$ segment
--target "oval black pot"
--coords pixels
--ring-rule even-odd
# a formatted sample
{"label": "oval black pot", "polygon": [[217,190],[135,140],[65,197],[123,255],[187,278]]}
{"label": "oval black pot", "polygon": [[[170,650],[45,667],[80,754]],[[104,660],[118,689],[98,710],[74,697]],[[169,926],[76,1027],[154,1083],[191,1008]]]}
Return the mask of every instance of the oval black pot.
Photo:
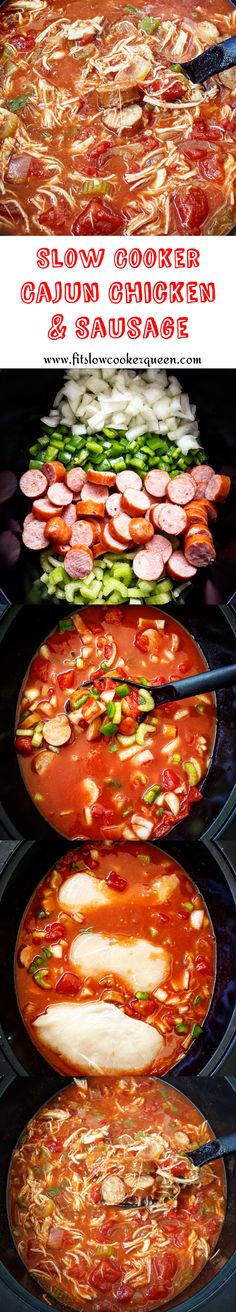
{"label": "oval black pot", "polygon": [[[202,843],[198,844],[187,843],[173,844],[164,843],[160,846],[170,852],[194,880],[206,902],[215,932],[217,948],[217,970],[213,997],[201,1036],[196,1040],[184,1058],[174,1069],[178,1076],[213,1074],[224,1068],[224,1063],[235,1043],[235,1012],[236,992],[235,969],[235,920],[236,882],[229,860]],[[32,1043],[22,1023],[16,999],[14,984],[14,959],[15,945],[20,921],[29,900],[38,883],[68,847],[64,840],[56,839],[49,843],[23,842],[18,846],[5,867],[0,882],[0,1035],[3,1053],[11,1069],[21,1075],[51,1074],[51,1068],[42,1058]],[[6,984],[6,960],[8,964],[7,989]]]}
{"label": "oval black pot", "polygon": [[[21,684],[31,660],[37,648],[55,626],[61,616],[70,612],[68,607],[57,609],[50,607],[13,607],[6,611],[0,622],[1,673],[0,700],[0,721],[1,727],[0,750],[1,800],[0,811],[0,837],[18,838],[22,836],[52,839],[55,831],[47,824],[34,806],[27,792],[20,772],[14,747],[14,727],[16,707]],[[217,821],[220,825],[232,815],[235,801],[236,757],[235,715],[236,707],[236,690],[230,688],[220,691],[217,699],[218,723],[213,759],[202,789],[202,799],[193,808],[188,818],[172,829],[170,837],[174,839],[195,839],[208,833],[213,823]],[[210,667],[222,666],[235,660],[236,617],[230,607],[208,607],[207,612],[185,607],[180,616],[179,607],[173,605],[163,610],[183,623],[201,647]]]}
{"label": "oval black pot", "polygon": [[[20,1261],[12,1240],[7,1221],[6,1196],[7,1176],[12,1152],[18,1138],[28,1121],[50,1097],[69,1082],[56,1076],[50,1079],[44,1078],[22,1080],[11,1077],[3,1081],[0,1091],[1,1180],[0,1185],[0,1281],[4,1291],[10,1291],[15,1298],[17,1307],[37,1312],[45,1312],[45,1298]],[[220,1236],[217,1250],[193,1285],[177,1299],[168,1303],[167,1310],[174,1308],[176,1312],[196,1312],[215,1297],[221,1297],[223,1307],[227,1282],[236,1270],[235,1234],[236,1180],[233,1156],[226,1160],[227,1190],[227,1201],[225,1221]],[[173,1086],[181,1089],[199,1109],[201,1113],[209,1122],[216,1136],[231,1132],[235,1127],[235,1091],[230,1082],[222,1079],[212,1081],[187,1079],[184,1083],[176,1079],[168,1082]],[[47,1296],[47,1305],[56,1312],[63,1312],[63,1305]]]}

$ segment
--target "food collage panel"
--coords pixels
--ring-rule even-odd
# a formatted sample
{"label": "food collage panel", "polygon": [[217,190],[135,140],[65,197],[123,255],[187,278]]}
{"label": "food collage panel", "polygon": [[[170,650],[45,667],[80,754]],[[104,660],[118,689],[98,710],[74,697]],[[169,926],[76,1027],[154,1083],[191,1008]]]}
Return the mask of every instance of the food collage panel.
{"label": "food collage panel", "polygon": [[[55,355],[42,356],[44,305],[33,364],[26,311],[23,368],[18,364],[12,323],[12,353],[0,380],[0,1312],[162,1312],[234,1312],[236,1291],[236,496],[235,367],[229,369],[222,316],[222,362],[214,368],[186,342],[154,341],[141,356],[116,341],[87,341],[85,356],[47,332]],[[17,278],[30,277],[37,255],[40,269],[55,269],[54,310],[65,263],[68,304],[81,251],[87,301],[96,299],[95,272],[102,252],[101,296],[118,242],[117,288],[130,287],[131,315],[136,315],[139,284],[149,305],[154,267],[160,309],[171,270],[171,300],[181,302],[187,276],[191,303],[203,263],[198,323],[216,343],[218,304],[203,305],[222,292],[229,251],[233,262],[236,227],[236,0],[136,0],[100,0],[0,0],[0,259],[16,275],[16,323],[19,314]],[[42,287],[50,300],[50,274]]]}

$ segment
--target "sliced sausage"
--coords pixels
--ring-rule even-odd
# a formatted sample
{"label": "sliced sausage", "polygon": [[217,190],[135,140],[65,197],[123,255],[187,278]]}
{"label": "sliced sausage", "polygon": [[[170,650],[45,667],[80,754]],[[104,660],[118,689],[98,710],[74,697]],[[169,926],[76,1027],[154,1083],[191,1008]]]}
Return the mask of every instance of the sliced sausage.
{"label": "sliced sausage", "polygon": [[[55,510],[50,500],[45,496],[33,502],[33,513],[36,519],[43,521],[47,521],[51,517],[55,516]],[[59,515],[62,508],[57,507],[57,515]]]}
{"label": "sliced sausage", "polygon": [[116,481],[116,477],[115,473],[110,472],[94,471],[93,469],[89,468],[86,476],[89,483],[95,484],[99,487],[110,487],[115,486]]}
{"label": "sliced sausage", "polygon": [[56,482],[60,482],[65,480],[65,473],[66,473],[64,465],[60,462],[56,461],[46,462],[43,465],[43,472],[46,478],[48,486]]}
{"label": "sliced sausage", "polygon": [[206,498],[205,500],[205,504],[207,508],[209,522],[216,522],[218,516],[218,512],[217,505]]}
{"label": "sliced sausage", "polygon": [[184,552],[188,563],[196,568],[205,567],[214,561],[216,554],[212,536],[209,530],[201,527],[194,526],[187,531],[184,544]]}
{"label": "sliced sausage", "polygon": [[208,524],[208,504],[206,498],[202,499],[196,498],[186,506],[186,511],[187,523],[188,527],[191,523],[202,523],[206,525]]}
{"label": "sliced sausage", "polygon": [[130,515],[136,518],[145,514],[150,507],[149,499],[147,493],[130,486],[130,488],[125,489],[122,495],[122,508]]}
{"label": "sliced sausage", "polygon": [[94,501],[103,502],[105,506],[108,495],[108,488],[107,481],[105,484],[99,485],[97,481],[91,488],[91,483],[88,482],[86,477],[86,479],[81,490],[81,500],[86,502],[91,496]]}
{"label": "sliced sausage", "polygon": [[166,506],[167,502],[163,501],[158,504],[152,504],[148,512],[145,513],[147,518],[155,528],[159,528],[159,514],[161,509]]}
{"label": "sliced sausage", "polygon": [[113,517],[117,514],[121,507],[121,493],[115,492],[108,497],[106,503],[106,511],[109,517]]}
{"label": "sliced sausage", "polygon": [[126,489],[131,487],[141,491],[142,487],[142,480],[140,476],[134,471],[127,469],[120,472],[116,477],[116,485],[119,492],[122,493],[127,490]]}
{"label": "sliced sausage", "polygon": [[177,505],[172,506],[167,503],[160,508],[158,519],[158,527],[164,532],[165,532],[171,536],[178,536],[183,532],[184,532],[187,526],[187,518],[185,510],[181,506]]}
{"label": "sliced sausage", "polygon": [[87,546],[79,545],[71,549],[70,548],[66,554],[66,558],[65,565],[66,571],[71,578],[78,579],[82,579],[91,573],[93,562],[93,556],[91,551]]}
{"label": "sliced sausage", "polygon": [[105,1203],[114,1205],[124,1201],[127,1192],[121,1178],[114,1174],[112,1174],[104,1178],[101,1189],[102,1197]]}
{"label": "sliced sausage", "polygon": [[164,497],[166,492],[169,480],[169,476],[166,472],[161,470],[153,469],[146,476],[144,480],[144,486],[148,494],[158,500],[160,498]]}
{"label": "sliced sausage", "polygon": [[100,518],[98,519],[104,518],[105,512],[105,503],[103,500],[99,501],[96,499],[89,498],[86,502],[81,501],[77,502],[76,511],[79,518],[82,516],[88,517],[90,518],[94,516]]}
{"label": "sliced sausage", "polygon": [[49,541],[53,541],[62,547],[66,547],[70,542],[72,531],[71,527],[65,523],[61,516],[53,516],[45,526],[45,532]]}
{"label": "sliced sausage", "polygon": [[124,544],[114,538],[111,532],[109,524],[105,524],[102,533],[102,542],[104,545],[103,550],[108,550],[117,553],[124,551]]}
{"label": "sliced sausage", "polygon": [[25,471],[20,480],[20,488],[24,495],[32,500],[43,495],[47,490],[47,480],[44,473],[36,469]]}
{"label": "sliced sausage", "polygon": [[111,130],[120,135],[123,131],[132,130],[142,118],[142,109],[140,105],[131,103],[120,109],[110,109],[104,112],[103,116],[104,124]]}
{"label": "sliced sausage", "polygon": [[180,474],[168,482],[167,491],[167,495],[170,501],[173,503],[181,506],[186,504],[194,498],[195,488],[194,480],[187,474]]}
{"label": "sliced sausage", "polygon": [[191,477],[194,481],[199,490],[197,495],[202,495],[201,487],[207,484],[214,473],[214,471],[212,467],[208,465],[196,465],[191,470]]}
{"label": "sliced sausage", "polygon": [[130,530],[131,522],[130,518],[126,513],[121,511],[111,520],[109,525],[110,531],[114,537],[126,545],[128,543],[132,543],[131,533]]}
{"label": "sliced sausage", "polygon": [[76,521],[76,505],[72,502],[68,507],[67,505],[63,511],[63,519],[67,525],[71,526],[71,528]]}
{"label": "sliced sausage", "polygon": [[175,580],[188,580],[196,574],[196,570],[187,560],[183,552],[178,550],[173,552],[167,564],[167,571],[171,578]]}
{"label": "sliced sausage", "polygon": [[166,564],[170,557],[172,553],[172,545],[168,538],[163,536],[162,534],[155,534],[152,540],[148,544],[148,550],[151,551],[156,550],[161,553],[163,559],[163,563]]}
{"label": "sliced sausage", "polygon": [[137,577],[144,581],[154,581],[160,578],[163,573],[163,556],[157,551],[150,550],[148,546],[147,548],[138,552],[135,556],[133,562],[133,570]]}
{"label": "sliced sausage", "polygon": [[86,475],[82,467],[78,467],[73,468],[66,473],[66,484],[69,489],[72,493],[74,498],[80,494],[83,485],[86,480]]}
{"label": "sliced sausage", "polygon": [[78,545],[82,545],[90,547],[93,544],[94,538],[93,526],[86,520],[78,520],[72,528],[71,533],[71,547]]}
{"label": "sliced sausage", "polygon": [[206,497],[211,501],[215,501],[224,502],[227,498],[229,494],[231,485],[231,479],[226,475],[221,475],[213,474],[209,481],[207,485],[206,492]]}
{"label": "sliced sausage", "polygon": [[73,494],[65,484],[61,482],[56,482],[48,486],[48,497],[53,506],[64,506],[68,505],[72,502],[73,498]]}
{"label": "sliced sausage", "polygon": [[62,713],[57,715],[52,719],[47,721],[44,725],[43,730],[43,737],[48,744],[53,747],[60,747],[69,741],[72,732],[70,724],[66,715]]}
{"label": "sliced sausage", "polygon": [[132,540],[136,545],[149,543],[154,536],[154,529],[151,523],[145,518],[131,518],[130,523],[130,535]]}

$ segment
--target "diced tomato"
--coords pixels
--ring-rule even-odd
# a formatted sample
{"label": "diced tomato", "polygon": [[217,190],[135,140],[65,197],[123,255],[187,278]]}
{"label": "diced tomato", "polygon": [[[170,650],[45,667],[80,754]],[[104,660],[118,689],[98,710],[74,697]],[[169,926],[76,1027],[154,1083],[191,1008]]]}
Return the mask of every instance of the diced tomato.
{"label": "diced tomato", "polygon": [[73,974],[69,972],[65,972],[60,978],[57,983],[55,987],[58,992],[64,995],[68,995],[75,994],[79,991],[80,987],[79,981]]}
{"label": "diced tomato", "polygon": [[76,218],[72,226],[71,232],[75,235],[88,235],[92,234],[105,236],[121,232],[123,227],[122,214],[109,203],[105,201],[94,198]]}
{"label": "diced tomato", "polygon": [[116,1291],[116,1297],[119,1304],[123,1304],[131,1302],[135,1292],[134,1286],[132,1286],[130,1281],[126,1284],[122,1281],[121,1281]]}
{"label": "diced tomato", "polygon": [[166,102],[174,102],[183,98],[186,92],[186,89],[183,83],[177,80],[175,80],[167,87],[162,91],[161,96],[162,100]]}
{"label": "diced tomato", "polygon": [[44,936],[48,942],[56,943],[60,941],[63,936],[63,926],[58,922],[54,922],[49,924],[45,926]]}
{"label": "diced tomato", "polygon": [[179,664],[178,669],[179,674],[183,675],[183,676],[188,674],[190,672],[191,668],[190,663],[187,661],[186,661]]}
{"label": "diced tomato", "polygon": [[94,1287],[105,1291],[119,1280],[121,1279],[122,1274],[122,1270],[119,1264],[112,1259],[104,1258],[100,1262],[96,1263],[90,1276],[89,1279],[90,1284]]}
{"label": "diced tomato", "polygon": [[16,739],[16,748],[17,752],[23,755],[27,756],[31,754],[32,750],[32,739],[30,736],[28,737],[21,736],[20,734],[17,734]]}
{"label": "diced tomato", "polygon": [[170,790],[174,790],[179,784],[179,777],[176,771],[174,770],[165,769],[162,773],[161,778],[161,782],[164,789]]}
{"label": "diced tomato", "polygon": [[200,144],[194,142],[188,141],[186,145],[183,149],[185,157],[191,161],[205,159],[207,154],[207,145],[198,143]]}
{"label": "diced tomato", "polygon": [[83,166],[83,170],[86,176],[95,176],[102,171],[103,173],[104,162],[111,149],[111,143],[107,141],[102,141],[95,146],[90,150]]}
{"label": "diced tomato", "polygon": [[75,667],[72,668],[58,674],[57,677],[59,686],[61,690],[69,688],[69,689],[73,687],[74,683]]}
{"label": "diced tomato", "polygon": [[209,963],[206,958],[203,957],[199,955],[196,958],[195,962],[196,968],[199,973],[210,973],[210,968]]}
{"label": "diced tomato", "polygon": [[136,720],[138,716],[139,712],[139,690],[132,689],[130,693],[122,699],[122,713],[129,718]]}
{"label": "diced tomato", "polygon": [[87,1278],[88,1278],[88,1265],[85,1258],[83,1256],[79,1256],[78,1258],[74,1260],[70,1267],[68,1269],[68,1276],[72,1278],[79,1283]]}
{"label": "diced tomato", "polygon": [[199,230],[203,225],[209,213],[209,206],[206,192],[199,187],[192,186],[186,193],[177,193],[174,197],[174,205],[182,226],[183,232],[197,234]]}
{"label": "diced tomato", "polygon": [[144,652],[149,652],[153,654],[157,654],[159,650],[160,646],[160,637],[156,629],[148,628],[147,629],[137,633],[135,640],[135,646],[140,650]]}
{"label": "diced tomato", "polygon": [[214,141],[222,140],[225,134],[231,127],[230,120],[225,119],[223,123],[218,124],[213,121],[211,122],[207,119],[198,118],[194,124],[192,130],[192,136],[199,138],[203,137],[209,141],[209,142]]}
{"label": "diced tomato", "polygon": [[73,624],[71,624],[71,629],[67,629],[62,632],[57,631],[51,635],[47,641],[48,647],[53,651],[57,652],[58,647],[62,655],[64,649],[71,643],[72,635],[74,632]]}
{"label": "diced tomato", "polygon": [[169,1251],[163,1252],[160,1257],[154,1253],[151,1258],[150,1289],[151,1296],[160,1299],[168,1298],[171,1288],[172,1282],[177,1270],[178,1261],[175,1255]]}
{"label": "diced tomato", "polygon": [[35,36],[31,30],[28,34],[23,35],[17,34],[19,33],[14,34],[9,37],[9,43],[14,46],[14,48],[23,51],[29,51],[34,48],[35,44]]}
{"label": "diced tomato", "polygon": [[40,226],[44,227],[44,225],[54,233],[55,230],[59,232],[65,225],[69,226],[69,212],[68,205],[61,199],[59,199],[56,206],[52,205],[50,206],[39,215],[38,222]]}
{"label": "diced tomato", "polygon": [[127,886],[127,881],[118,875],[116,871],[111,871],[106,878],[107,885],[117,891],[123,891]]}
{"label": "diced tomato", "polygon": [[9,202],[0,200],[0,219],[5,219],[10,222],[14,222],[14,227],[22,220],[22,216],[17,206],[17,203],[13,200]]}
{"label": "diced tomato", "polygon": [[221,163],[217,156],[210,152],[209,152],[200,163],[200,171],[203,177],[214,180],[221,185],[224,180],[224,171],[223,162]]}
{"label": "diced tomato", "polygon": [[123,735],[131,735],[135,732],[136,728],[136,722],[134,718],[128,716],[124,716],[121,720],[119,727],[119,732]]}
{"label": "diced tomato", "polygon": [[44,683],[48,684],[51,677],[50,666],[50,661],[44,658],[39,654],[32,663],[30,674],[32,683],[34,683],[34,680]]}
{"label": "diced tomato", "polygon": [[32,157],[31,160],[28,173],[28,177],[43,177],[45,171],[42,162],[36,158]]}

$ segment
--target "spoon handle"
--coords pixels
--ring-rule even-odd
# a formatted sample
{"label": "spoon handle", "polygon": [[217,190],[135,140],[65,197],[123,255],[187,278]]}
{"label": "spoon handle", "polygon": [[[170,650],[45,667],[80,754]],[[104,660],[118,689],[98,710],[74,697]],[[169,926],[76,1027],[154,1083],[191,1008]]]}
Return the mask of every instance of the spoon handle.
{"label": "spoon handle", "polygon": [[187,1154],[193,1164],[199,1167],[230,1153],[236,1151],[236,1132],[231,1133],[233,1134],[226,1135],[219,1139],[214,1139],[201,1146],[195,1150],[190,1150]]}
{"label": "spoon handle", "polygon": [[231,67],[236,64],[236,36],[233,36],[208,48],[192,60],[185,62],[181,62],[181,68],[191,80],[195,84],[204,82],[208,77],[218,73]]}
{"label": "spoon handle", "polygon": [[[174,681],[169,685],[161,685],[157,688],[152,689],[157,705],[166,700],[178,700],[225,687],[236,683],[236,664],[232,664],[216,670],[213,669],[196,675]],[[167,687],[168,689],[168,698],[167,695]]]}

